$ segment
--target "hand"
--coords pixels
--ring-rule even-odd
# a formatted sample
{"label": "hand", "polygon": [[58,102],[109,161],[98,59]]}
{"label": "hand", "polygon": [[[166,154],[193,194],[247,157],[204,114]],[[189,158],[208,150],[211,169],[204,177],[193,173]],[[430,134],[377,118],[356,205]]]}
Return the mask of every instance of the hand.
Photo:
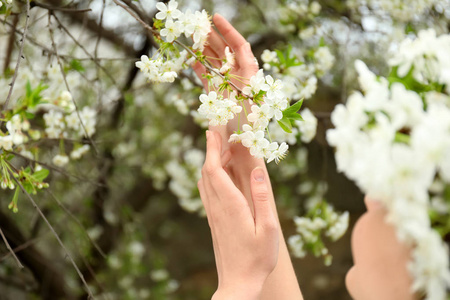
{"label": "hand", "polygon": [[[222,60],[225,58],[225,48],[228,46],[235,55],[235,63],[230,73],[240,79],[238,80],[234,79],[230,80],[241,89],[246,86],[250,79],[258,70],[258,66],[256,62],[249,43],[242,36],[225,18],[218,14],[214,14],[213,21],[218,32],[212,29],[210,33],[205,47],[203,53],[212,66],[220,69]],[[206,91],[209,91],[208,81],[201,76],[207,71],[201,63],[197,62],[192,66],[197,75],[202,81]],[[233,120],[229,122],[226,128],[222,127],[225,131],[227,138],[237,129],[237,115]],[[242,111],[241,116],[241,125],[246,119],[245,115]],[[248,103],[246,108],[249,109]]]}
{"label": "hand", "polygon": [[279,233],[278,222],[272,210],[269,189],[269,181],[265,172],[262,168],[255,168],[251,174],[250,182],[252,194],[252,201],[255,216],[253,216],[247,200],[235,185],[222,166],[226,161],[222,161],[220,135],[214,132],[207,131],[207,149],[206,160],[202,170],[202,177],[198,184],[201,197],[207,213],[208,220],[211,230],[219,281],[219,285],[213,299],[243,299],[247,300],[258,299],[265,281],[277,264],[279,244]]}
{"label": "hand", "polygon": [[[223,17],[218,14],[214,14],[213,21],[218,32],[213,29],[210,34],[206,45],[203,54],[207,56],[214,67],[220,68],[220,61],[224,58],[225,47],[229,46],[231,50],[235,53],[235,66],[231,69],[231,74],[248,79],[252,77],[258,70],[250,45],[240,33]],[[237,116],[225,126],[220,126],[209,129],[220,133],[222,137],[222,148],[224,155],[230,157],[227,167],[228,172],[233,181],[236,185],[249,200],[251,196],[249,180],[251,171],[256,167],[266,168],[263,159],[257,159],[250,155],[249,150],[240,144],[232,144],[228,143],[229,136],[237,129],[238,121]],[[202,77],[206,70],[202,64],[198,62],[192,66],[196,73],[203,83],[205,90],[209,90],[208,84],[207,80]],[[245,86],[246,81],[242,82],[235,80],[233,81],[240,89]],[[240,116],[241,124],[245,123],[246,117],[243,111]],[[250,110],[248,102],[246,106],[248,112]]]}

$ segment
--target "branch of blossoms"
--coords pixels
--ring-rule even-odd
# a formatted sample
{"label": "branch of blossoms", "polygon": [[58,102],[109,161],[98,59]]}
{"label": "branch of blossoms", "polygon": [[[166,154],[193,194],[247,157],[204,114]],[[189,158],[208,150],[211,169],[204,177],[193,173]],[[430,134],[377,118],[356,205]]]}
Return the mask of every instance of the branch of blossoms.
{"label": "branch of blossoms", "polygon": [[[171,41],[185,49],[188,53],[194,57],[206,67],[208,71],[210,71],[224,80],[226,79],[224,75],[220,73],[217,69],[213,68],[211,64],[207,61],[198,57],[198,54],[193,52],[192,49],[187,46],[179,41],[175,39]],[[161,35],[158,31],[151,27],[140,18],[135,12],[125,5],[121,3],[117,0],[113,0],[116,4],[120,6],[125,10],[135,19],[146,29],[153,34],[156,38],[161,39]],[[234,89],[240,93],[243,91],[238,87],[231,81],[229,83]],[[176,2],[172,0],[169,2],[176,3]],[[179,4],[176,4],[175,8],[176,10],[176,6]],[[169,29],[169,31],[171,30],[173,29]],[[163,5],[165,4],[160,3]]]}
{"label": "branch of blossoms", "polygon": [[[199,96],[201,104],[198,110],[199,114],[208,119],[211,126],[225,125],[237,116],[238,120],[238,129],[230,137],[229,142],[241,143],[248,148],[251,154],[258,158],[265,158],[269,162],[273,161],[277,163],[286,156],[288,148],[287,142],[272,142],[268,126],[271,120],[275,119],[279,126],[288,133],[292,132],[292,127],[296,121],[302,120],[298,112],[302,104],[302,100],[289,107],[290,99],[286,97],[282,90],[283,84],[281,80],[274,80],[271,75],[265,76],[262,69],[250,78],[244,78],[232,73],[235,62],[234,53],[226,46],[223,60],[220,68],[214,68],[208,57],[202,53],[205,44],[211,29],[210,18],[205,10],[193,12],[189,10],[183,13],[177,9],[178,3],[174,0],[169,1],[167,5],[160,3],[155,4],[158,10],[153,28],[149,26],[127,7],[117,0],[113,1],[123,8],[148,30],[152,33],[160,47],[150,60],[145,54],[136,65],[144,74],[147,79],[154,82],[173,82],[178,76],[178,72],[197,61],[205,66],[206,72],[203,76],[207,80],[210,92]],[[177,39],[183,34],[188,38],[192,38],[194,43],[191,48]],[[249,124],[243,124],[241,129],[240,121],[242,108]],[[251,111],[247,112],[245,104],[248,100],[251,106]],[[232,79],[245,85],[242,89],[235,84]],[[184,51],[178,50],[174,45],[179,45]],[[227,92],[228,98],[224,96],[223,92]]]}

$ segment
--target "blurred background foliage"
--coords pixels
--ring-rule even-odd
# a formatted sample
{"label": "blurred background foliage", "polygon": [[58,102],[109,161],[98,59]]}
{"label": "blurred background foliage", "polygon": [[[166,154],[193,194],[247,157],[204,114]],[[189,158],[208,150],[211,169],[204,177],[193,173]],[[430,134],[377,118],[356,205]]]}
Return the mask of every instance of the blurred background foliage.
{"label": "blurred background foliage", "polygon": [[[39,160],[44,167],[47,162],[51,171],[49,178],[50,188],[33,196],[74,258],[97,299],[210,299],[217,285],[214,257],[208,225],[198,201],[196,182],[205,144],[204,121],[190,114],[198,108],[198,97],[202,90],[192,72],[186,70],[174,84],[149,84],[134,65],[141,55],[150,53],[156,44],[137,22],[111,1],[92,0],[86,1],[41,0],[31,2],[29,25],[19,77],[13,98],[20,99],[27,81],[35,85],[43,80],[50,86],[62,86],[62,79],[50,81],[47,68],[57,63],[48,28],[52,26],[60,58],[67,74],[73,74],[72,95],[79,105],[95,107],[97,112],[97,128],[92,140],[84,139],[82,143],[95,145],[96,151],[92,150],[80,160],[70,162],[63,170],[52,167],[51,161],[62,145],[55,139],[42,139],[34,145],[40,149]],[[261,55],[265,49],[284,49],[291,44],[295,54],[308,60],[308,51],[324,43],[335,57],[333,68],[319,77],[315,94],[303,104],[318,118],[316,137],[309,143],[302,143],[299,136],[287,158],[278,165],[270,164],[269,169],[285,238],[296,233],[293,217],[304,215],[309,205],[326,198],[338,211],[350,211],[350,227],[364,211],[363,196],[353,184],[336,171],[332,150],[326,143],[325,132],[331,125],[329,115],[336,104],[345,102],[351,90],[358,89],[353,63],[356,58],[363,60],[376,74],[387,75],[386,59],[404,37],[424,28],[433,27],[439,33],[449,32],[450,1],[392,1],[391,6],[385,6],[388,1],[338,0],[307,1],[237,0],[200,1],[179,1],[181,9],[206,9],[210,14],[221,13],[250,41],[254,53],[262,66]],[[23,194],[19,196],[19,213],[7,209],[14,192],[0,190],[0,227],[25,268],[20,270],[4,244],[0,243],[0,299],[86,299],[87,295],[76,272],[49,229]],[[305,299],[350,299],[345,288],[345,275],[351,264],[350,229],[342,239],[327,245],[334,258],[331,266],[324,266],[323,259],[311,256],[293,261]],[[15,0],[9,8],[5,5],[1,8],[0,43],[0,65],[3,71],[0,86],[0,97],[7,95],[25,20],[26,4]],[[129,1],[123,1],[150,24],[155,13],[155,0]],[[16,165],[25,166],[35,162],[16,156]],[[62,146],[67,152],[74,146],[68,139]],[[91,12],[75,12],[70,9],[92,8]],[[48,17],[50,13],[58,18],[49,25]],[[45,126],[36,118],[31,125]],[[46,109],[35,112],[41,118]]]}

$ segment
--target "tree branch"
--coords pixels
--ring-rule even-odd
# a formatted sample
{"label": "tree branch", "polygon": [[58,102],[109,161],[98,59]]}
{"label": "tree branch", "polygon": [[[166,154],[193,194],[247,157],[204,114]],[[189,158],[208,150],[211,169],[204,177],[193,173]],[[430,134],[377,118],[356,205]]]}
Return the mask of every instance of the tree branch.
{"label": "tree branch", "polygon": [[8,250],[14,258],[15,259],[17,264],[20,269],[23,269],[24,267],[21,263],[19,259],[17,257],[7,240],[1,228],[0,229],[0,234]]}

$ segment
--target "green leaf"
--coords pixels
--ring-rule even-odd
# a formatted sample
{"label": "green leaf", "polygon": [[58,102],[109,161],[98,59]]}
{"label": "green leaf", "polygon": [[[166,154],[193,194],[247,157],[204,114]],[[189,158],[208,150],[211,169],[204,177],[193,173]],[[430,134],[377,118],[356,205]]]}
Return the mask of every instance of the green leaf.
{"label": "green leaf", "polygon": [[300,121],[304,121],[304,120],[300,114],[296,113],[292,114],[291,114],[288,116],[287,117],[292,120],[296,121],[296,120]]}
{"label": "green leaf", "polygon": [[32,185],[32,184],[27,181],[28,182],[23,183],[23,186],[27,193],[31,194],[35,194],[36,193],[33,186]]}
{"label": "green leaf", "polygon": [[32,89],[31,85],[29,81],[27,81],[26,86],[26,97],[28,98],[30,97],[32,93]]}
{"label": "green leaf", "polygon": [[283,115],[286,116],[294,114],[294,113],[297,114],[297,113],[300,109],[303,103],[303,99],[302,99],[298,101],[293,105],[287,108],[283,111]]}
{"label": "green leaf", "polygon": [[394,143],[395,142],[407,144],[411,143],[410,142],[410,136],[406,134],[398,132],[396,132],[395,137]]}
{"label": "green leaf", "polygon": [[24,114],[27,120],[28,119],[34,119],[35,115],[33,113],[26,111],[25,110]]}
{"label": "green leaf", "polygon": [[33,174],[32,176],[38,181],[41,182],[49,175],[49,170],[47,169],[42,169],[34,173]]}
{"label": "green leaf", "polygon": [[71,60],[70,64],[70,68],[73,70],[79,71],[80,72],[84,72],[85,70],[85,69],[79,60],[75,59]]}
{"label": "green leaf", "polygon": [[281,64],[284,65],[285,63],[285,58],[282,52],[281,51],[276,49],[275,51]]}
{"label": "green leaf", "polygon": [[278,121],[278,123],[283,130],[288,133],[292,133],[292,125],[289,119],[285,117],[284,117]]}
{"label": "green leaf", "polygon": [[326,45],[324,38],[325,37],[321,37],[319,44],[319,47],[325,47]]}
{"label": "green leaf", "polygon": [[40,82],[37,87],[33,89],[29,81],[27,81],[26,88],[26,92],[25,105],[30,107],[34,107],[39,104],[42,98],[40,94],[43,91],[49,87],[46,85],[42,85]]}

